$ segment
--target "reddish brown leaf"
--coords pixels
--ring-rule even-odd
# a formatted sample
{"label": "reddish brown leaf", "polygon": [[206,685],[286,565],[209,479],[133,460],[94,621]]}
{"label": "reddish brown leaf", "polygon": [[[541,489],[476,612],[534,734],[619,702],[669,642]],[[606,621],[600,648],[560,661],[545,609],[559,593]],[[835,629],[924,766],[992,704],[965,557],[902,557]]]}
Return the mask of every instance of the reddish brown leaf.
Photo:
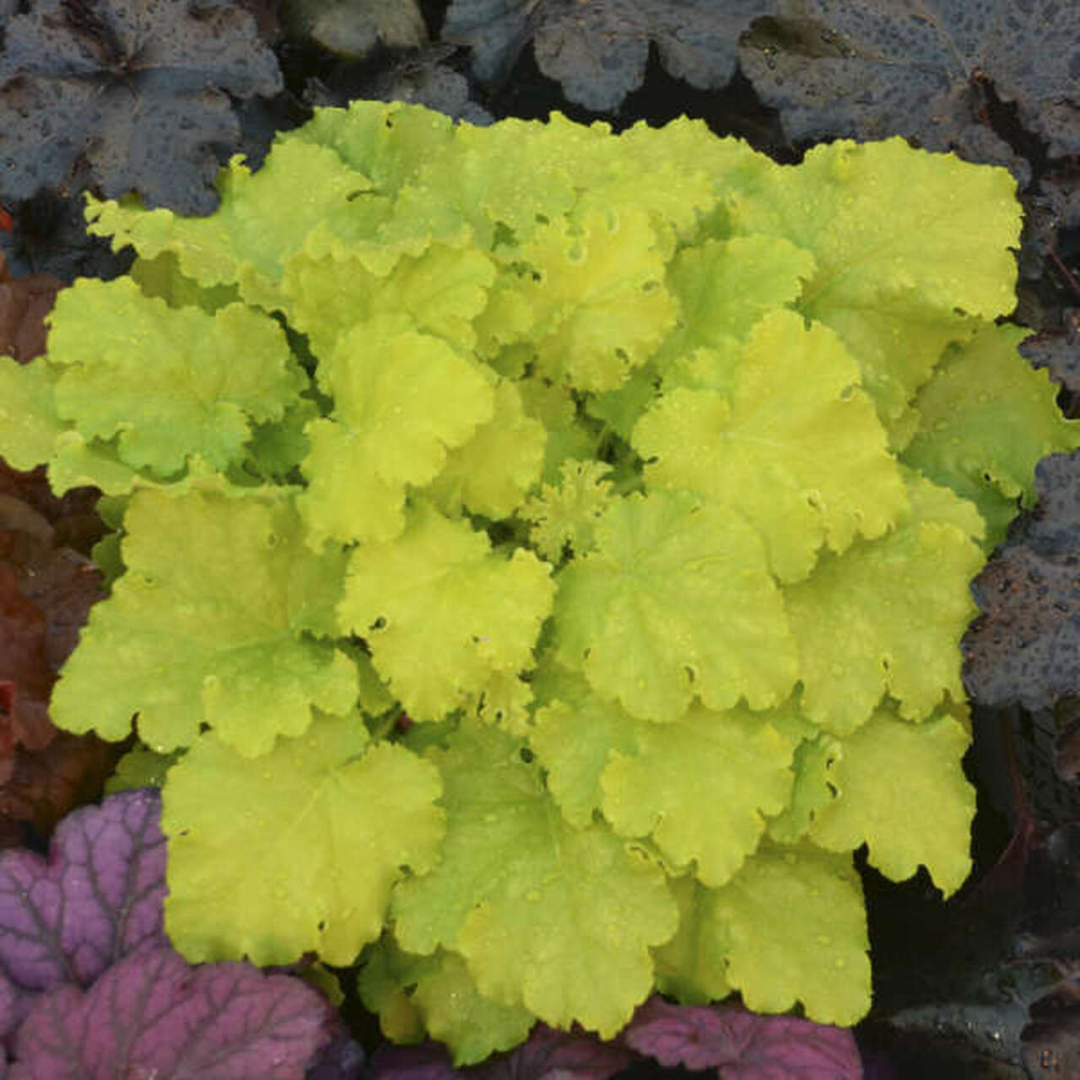
{"label": "reddish brown leaf", "polygon": [[50,274],[32,274],[18,279],[9,275],[4,257],[0,252],[0,352],[13,357],[22,364],[44,353],[47,333],[44,323],[45,316],[51,311],[57,293],[64,283]]}
{"label": "reddish brown leaf", "polygon": [[112,773],[119,758],[133,743],[133,738],[118,744],[106,743],[92,734],[80,736],[60,731],[44,751],[28,751],[21,747],[16,748],[12,778],[0,787],[0,845],[4,845],[6,837],[14,837],[18,843],[21,832],[5,826],[7,822],[28,822],[43,836],[48,835],[58,821],[73,809],[95,799],[100,793],[106,778]]}
{"label": "reddish brown leaf", "polygon": [[[47,620],[41,609],[20,592],[18,578],[12,565],[0,564],[0,762],[10,758],[17,744],[32,750],[43,750],[52,740],[56,732],[47,715],[47,700],[53,681],[45,656]],[[0,775],[9,770],[0,768]]]}

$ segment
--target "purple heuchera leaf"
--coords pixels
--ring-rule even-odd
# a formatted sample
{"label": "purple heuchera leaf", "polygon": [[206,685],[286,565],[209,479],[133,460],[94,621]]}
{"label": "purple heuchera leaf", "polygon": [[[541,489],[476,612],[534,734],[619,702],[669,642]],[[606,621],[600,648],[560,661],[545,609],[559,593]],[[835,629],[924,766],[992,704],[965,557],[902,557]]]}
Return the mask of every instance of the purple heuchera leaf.
{"label": "purple heuchera leaf", "polygon": [[364,1056],[323,994],[291,975],[262,973],[245,961],[192,966],[172,949],[163,928],[166,843],[159,826],[161,797],[155,789],[115,793],[99,807],[86,807],[68,816],[56,829],[48,859],[20,849],[0,853],[0,1038],[15,1054],[11,1064],[0,1045],[0,1080],[111,1080],[116,1077],[206,1080],[356,1079]]}
{"label": "purple heuchera leaf", "polygon": [[70,983],[88,986],[119,959],[144,948],[158,948],[170,944],[163,930],[166,847],[159,825],[160,797],[156,791],[140,790],[115,794],[99,807],[87,807],[68,816],[55,831],[48,860],[26,849],[0,852],[0,971],[16,997],[0,990],[0,1035],[8,1035],[22,1018],[33,993]]}
{"label": "purple heuchera leaf", "polygon": [[639,1009],[619,1038],[629,1047],[668,1066],[682,1065],[691,1070],[717,1069],[720,1080],[861,1080],[863,1073],[855,1040],[848,1030],[786,1016],[763,1016],[732,1006],[708,1007],[676,1006],[654,997]]}
{"label": "purple heuchera leaf", "polygon": [[410,1047],[382,1047],[372,1056],[369,1073],[371,1080],[499,1080],[605,1080],[633,1065],[636,1055],[616,1042],[603,1042],[593,1036],[575,1031],[567,1032],[552,1029],[539,1023],[524,1043],[509,1053],[494,1055],[481,1064],[455,1071],[444,1048],[432,1042]]}
{"label": "purple heuchera leaf", "polygon": [[583,1033],[558,1031],[539,1023],[534,1029],[529,1039],[509,1055],[494,1058],[476,1070],[483,1073],[483,1080],[538,1080],[542,1077],[552,1080],[605,1080],[633,1064],[633,1055],[616,1043],[605,1043]]}
{"label": "purple heuchera leaf", "polygon": [[314,1054],[334,1037],[337,1016],[321,994],[294,977],[264,974],[244,961],[192,967],[170,948],[138,952],[116,963],[88,992],[66,984],[39,997],[19,1032],[10,1080],[112,1080],[117,1077],[167,1077],[179,1080],[300,1080]]}
{"label": "purple heuchera leaf", "polygon": [[381,1045],[370,1058],[369,1065],[371,1080],[457,1080],[465,1074],[455,1069],[444,1046],[430,1041],[418,1045],[406,1046]]}

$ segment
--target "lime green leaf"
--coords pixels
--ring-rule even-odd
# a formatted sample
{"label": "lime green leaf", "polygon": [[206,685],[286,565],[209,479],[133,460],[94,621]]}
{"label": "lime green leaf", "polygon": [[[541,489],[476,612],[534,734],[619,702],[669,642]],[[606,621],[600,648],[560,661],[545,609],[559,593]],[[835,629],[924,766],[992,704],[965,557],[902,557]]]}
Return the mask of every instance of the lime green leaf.
{"label": "lime green leaf", "polygon": [[959,495],[953,488],[929,481],[916,470],[902,464],[901,469],[907,485],[912,517],[941,524],[950,524],[961,530],[966,536],[975,541],[985,540],[987,528],[978,506],[973,502]]}
{"label": "lime green leaf", "polygon": [[310,229],[324,217],[347,205],[347,200],[374,187],[369,179],[345,165],[333,149],[288,136],[278,137],[257,173],[243,164],[243,155],[234,155],[216,183],[222,196],[217,212],[206,218],[182,218],[164,208],[147,211],[136,200],[100,201],[87,194],[87,231],[92,235],[111,237],[114,252],[132,244],[143,258],[151,259],[166,251],[176,254],[181,274],[205,287],[236,283],[247,301],[269,309],[282,306],[278,288],[286,256],[300,247]]}
{"label": "lime green leaf", "polygon": [[28,471],[52,458],[56,440],[67,426],[57,415],[54,390],[59,372],[42,357],[27,364],[20,364],[8,356],[0,356],[0,454],[15,470]]}
{"label": "lime green leaf", "polygon": [[1041,458],[1055,452],[1070,452],[1080,445],[1080,423],[1064,419],[1056,403],[1057,387],[1051,382],[1046,371],[1034,371],[1016,348],[1030,333],[1021,327],[984,324],[973,340],[949,351],[931,380],[923,387],[914,404],[921,417],[921,425],[901,458],[930,478],[981,504],[987,488],[1011,501],[1022,495],[1029,505],[1034,497],[1034,467]]}
{"label": "lime green leaf", "polygon": [[[833,851],[848,851],[867,842],[870,862],[893,881],[905,880],[924,865],[947,897],[958,889],[972,869],[969,854],[971,826],[975,811],[975,792],[964,776],[961,761],[971,738],[954,717],[940,713],[916,726],[898,718],[892,709],[881,709],[856,733],[842,741],[843,753],[829,766],[829,779],[839,792],[838,797],[816,813],[808,834],[815,844]],[[889,783],[880,781],[887,774]]]}
{"label": "lime green leaf", "polygon": [[491,674],[480,694],[467,695],[464,706],[465,715],[473,716],[484,723],[496,725],[514,735],[524,736],[531,727],[533,696],[531,686],[521,674],[504,671]]}
{"label": "lime green leaf", "polygon": [[77,733],[94,729],[102,738],[120,740],[129,734],[132,715],[138,713],[140,735],[158,753],[192,743],[201,723],[209,723],[223,741],[248,757],[268,752],[278,734],[300,735],[310,723],[313,705],[333,714],[350,710],[357,697],[355,666],[333,646],[301,636],[304,630],[324,631],[342,587],[345,557],[340,551],[317,558],[306,549],[296,512],[286,500],[234,499],[191,491],[175,497],[145,489],[132,495],[121,552],[128,571],[115,583],[110,601],[94,607],[77,649],[65,665],[53,694],[51,713],[58,724]]}
{"label": "lime green leaf", "polygon": [[594,456],[601,439],[600,425],[590,425],[579,420],[569,388],[550,384],[538,377],[525,377],[517,383],[526,415],[541,421],[547,429],[547,437],[542,475],[543,482],[552,485],[559,483],[562,465],[568,460],[588,460]]}
{"label": "lime green leaf", "polygon": [[462,508],[495,520],[510,516],[523,500],[527,491],[539,480],[544,461],[547,436],[543,424],[525,414],[520,393],[515,383],[503,380],[495,386],[493,418],[479,427],[468,442],[449,453],[443,470],[426,490],[426,494],[448,515],[459,514]]}
{"label": "lime green leaf", "polygon": [[463,958],[455,953],[440,951],[438,968],[426,978],[418,979],[414,997],[421,1008],[429,1035],[453,1048],[453,1061],[456,1068],[481,1062],[493,1053],[510,1050],[524,1042],[535,1022],[535,1016],[523,1006],[502,1004],[480,994]]}
{"label": "lime green leaf", "polygon": [[359,706],[365,714],[371,717],[378,717],[387,712],[396,705],[396,700],[376,672],[369,656],[360,650],[349,652],[357,666],[359,682]]}
{"label": "lime green leaf", "polygon": [[705,1005],[728,997],[733,989],[726,979],[727,955],[732,945],[728,925],[722,918],[718,918],[716,906],[708,901],[713,891],[707,889],[691,874],[669,880],[669,887],[677,902],[680,916],[679,928],[672,940],[652,950],[656,971],[656,988],[660,993],[673,997],[681,1004]]}
{"label": "lime green leaf", "polygon": [[239,289],[233,284],[203,287],[181,272],[178,258],[174,250],[165,250],[153,258],[136,257],[129,274],[146,296],[162,298],[175,308],[197,306],[211,314],[223,307],[240,299]]}
{"label": "lime green leaf", "polygon": [[423,1041],[425,1034],[424,1020],[410,992],[420,977],[437,969],[441,952],[428,956],[408,954],[399,949],[389,935],[385,933],[379,940],[365,947],[359,959],[356,986],[361,1002],[368,1011],[378,1015],[381,1034],[394,1043],[412,1045]]}
{"label": "lime green leaf", "polygon": [[344,1001],[344,995],[338,975],[319,962],[315,962],[298,974],[304,982],[320,991],[334,1007],[340,1009]]}
{"label": "lime green leaf", "polygon": [[437,338],[414,331],[402,316],[386,316],[357,326],[342,336],[330,362],[320,367],[320,385],[336,399],[333,417],[313,420],[305,430],[312,448],[301,467],[311,484],[297,502],[309,530],[311,544],[318,549],[328,538],[343,543],[390,540],[404,529],[404,499],[408,485],[425,486],[444,468],[448,450],[466,442],[492,416],[495,397],[490,374]]}
{"label": "lime green leaf", "polygon": [[637,424],[632,442],[648,462],[645,475],[649,486],[689,489],[733,505],[762,532],[774,573],[783,581],[798,581],[811,571],[823,543],[836,552],[845,550],[856,536],[879,537],[907,506],[904,485],[871,402],[858,387],[858,367],[833,332],[817,324],[807,330],[795,312],[775,312],[756,324],[736,374],[736,384],[730,399],[715,392],[677,389],[665,397]]}
{"label": "lime green leaf", "polygon": [[306,249],[288,259],[281,288],[290,301],[290,324],[308,335],[314,354],[326,357],[341,334],[380,315],[398,314],[407,317],[418,330],[440,338],[461,351],[474,348],[477,336],[470,322],[487,304],[487,291],[496,276],[491,258],[474,247],[454,248],[440,242],[417,256],[403,256],[388,275],[375,275],[356,257],[350,258],[347,244],[332,257],[313,258]]}
{"label": "lime green leaf", "polygon": [[183,757],[183,751],[174,751],[168,754],[161,754],[142,746],[136,746],[121,757],[112,776],[106,781],[104,791],[108,794],[123,790],[151,787],[160,788],[164,783],[168,770]]}
{"label": "lime green leaf", "polygon": [[519,289],[533,308],[537,371],[558,382],[567,382],[578,390],[607,391],[620,386],[633,368],[644,363],[676,321],[678,307],[664,285],[665,268],[658,235],[646,210],[637,209],[589,214],[577,228],[560,218],[538,230],[532,239],[505,256],[532,269],[521,273]]}
{"label": "lime green leaf", "polygon": [[[800,166],[763,169],[750,189],[731,195],[733,230],[742,235],[763,233],[787,239],[814,256],[817,268],[798,302],[800,312],[835,329],[863,366],[864,386],[876,396],[885,417],[895,417],[918,388],[948,341],[970,337],[970,315],[993,319],[1015,307],[1016,264],[1011,250],[1019,246],[1021,215],[1014,179],[1003,169],[968,164],[951,155],[914,152],[901,138],[862,144],[841,140],[809,150]],[[912,206],[902,229],[882,206]],[[911,205],[910,192],[919,191],[918,205]]]}
{"label": "lime green leaf", "polygon": [[655,353],[644,364],[634,369],[618,389],[598,394],[591,394],[586,398],[585,407],[588,415],[601,421],[628,443],[634,428],[640,418],[658,396],[661,383],[661,364],[657,361],[660,354]]}
{"label": "lime green leaf", "polygon": [[310,444],[304,432],[306,425],[322,414],[313,398],[302,396],[291,402],[280,420],[257,425],[249,441],[243,466],[253,475],[265,479],[285,478],[298,466],[310,451]]}
{"label": "lime green leaf", "polygon": [[345,590],[338,614],[341,627],[368,640],[376,668],[414,720],[434,720],[482,693],[491,680],[530,668],[540,625],[550,612],[554,589],[549,566],[522,549],[507,559],[491,553],[489,539],[462,520],[450,521],[423,501],[409,514],[405,531],[392,543],[361,545],[351,556]]}
{"label": "lime green leaf", "polygon": [[[168,490],[174,493],[185,490],[210,490],[240,495],[253,485],[249,477],[242,487],[232,483],[197,454],[188,457],[185,472],[165,479],[156,478],[151,470],[134,468],[120,459],[115,438],[105,443],[95,438],[88,442],[75,430],[66,430],[57,436],[54,454],[48,465],[50,485],[58,494],[76,487],[97,486],[108,496],[117,497],[127,496],[136,489]],[[238,476],[241,470],[231,468],[229,476]]]}
{"label": "lime green leaf", "polygon": [[510,1050],[524,1041],[535,1022],[533,1014],[519,1005],[504,1005],[481,996],[462,956],[440,948],[430,956],[419,956],[402,951],[390,936],[385,936],[365,952],[365,966],[356,980],[365,1007],[384,1015],[400,1008],[398,1001],[404,987],[410,1002],[416,1007],[428,1035],[452,1048],[454,1066],[458,1068],[482,1061],[493,1053]]}
{"label": "lime green leaf", "polygon": [[790,802],[783,812],[769,822],[768,833],[771,839],[779,843],[795,844],[804,836],[820,808],[829,804],[835,796],[828,767],[843,756],[843,744],[823,732],[815,738],[802,740],[796,749],[793,765],[795,776]]}
{"label": "lime green leaf", "polygon": [[571,122],[559,112],[552,112],[547,123],[509,118],[501,123],[480,128],[462,123],[455,130],[455,153],[434,157],[419,174],[417,186],[420,196],[452,199],[481,238],[498,221],[509,227],[519,239],[528,239],[538,228],[542,219],[558,220],[573,208],[579,196],[583,167],[593,176],[610,157],[610,126],[599,121],[587,126]]}
{"label": "lime green leaf", "polygon": [[118,434],[118,453],[124,463],[165,478],[179,471],[194,453],[220,471],[241,458],[253,422],[281,419],[286,405],[308,381],[292,357],[283,330],[275,320],[241,304],[230,305],[211,315],[200,308],[173,309],[160,299],[145,296],[129,277],[106,282],[84,278],[58,296],[48,343],[49,361],[65,368],[57,381],[55,393],[57,415],[76,424],[83,437],[107,440]]}
{"label": "lime green leaf", "polygon": [[[664,133],[654,129],[621,135],[618,154],[612,152],[611,126],[599,120],[585,127],[554,111],[545,122],[508,119],[482,129],[460,124],[456,132],[457,155],[442,155],[421,171],[419,185],[425,192],[445,199],[449,193],[481,237],[491,221],[509,226],[518,241],[526,240],[546,221],[569,214],[579,218],[599,209],[646,208],[656,219],[670,222],[679,238],[689,237],[697,227],[699,215],[713,206],[720,189],[703,170],[701,159],[690,158],[691,169],[657,148]],[[715,161],[758,156],[734,139],[717,153],[718,140],[705,129],[682,141]],[[524,174],[531,179],[526,187],[520,181]]]}
{"label": "lime green leaf", "polygon": [[428,751],[443,776],[448,830],[441,861],[434,873],[403,882],[396,891],[392,909],[398,939],[405,949],[426,954],[440,945],[462,953],[481,993],[509,1005],[519,1003],[552,1026],[568,1027],[574,1020],[610,1039],[652,989],[652,964],[648,950],[674,935],[678,915],[661,870],[641,853],[629,850],[602,824],[579,830],[568,825],[545,791],[537,767],[522,763],[519,742],[494,730],[463,724],[446,751]]}
{"label": "lime green leaf", "polygon": [[680,867],[696,860],[695,875],[707,886],[718,886],[728,881],[756,846],[766,825],[764,815],[778,814],[788,803],[792,787],[791,760],[794,746],[769,724],[766,716],[754,715],[743,709],[718,714],[695,705],[680,719],[664,726],[639,722],[635,729],[636,753],[632,756],[615,749],[601,778],[604,813],[618,833],[629,836],[651,835],[668,861]]}
{"label": "lime green leaf", "polygon": [[709,224],[719,227],[726,224],[728,216],[727,204],[733,193],[756,189],[762,176],[773,172],[778,168],[766,155],[756,152],[743,140],[731,137],[718,138],[703,120],[681,116],[659,128],[652,127],[645,121],[640,121],[622,133],[619,138],[627,153],[647,172],[658,162],[674,161],[691,171],[702,170],[711,182],[720,202],[716,213],[708,216]]}
{"label": "lime green leaf", "polygon": [[[408,182],[413,180],[424,165],[433,159],[440,160],[448,146],[459,135],[451,118],[435,111],[402,102],[354,100],[344,109],[317,109],[310,122],[278,138],[278,143],[295,143],[301,155],[323,147],[331,148],[343,163],[371,181],[368,190],[394,195]],[[301,172],[298,168],[297,175],[307,176],[307,167]]]}
{"label": "lime green leaf", "polygon": [[767,570],[763,548],[755,531],[738,514],[720,505],[705,505],[687,493],[659,492],[648,496],[632,495],[609,508],[595,525],[596,548],[561,570],[555,609],[559,661],[583,673],[601,698],[619,701],[632,717],[660,721],[679,719],[696,693],[709,708],[723,710],[745,697],[753,709],[774,706],[788,694],[796,678],[795,652],[780,594]]}
{"label": "lime green leaf", "polygon": [[726,924],[730,943],[726,976],[751,1011],[780,1014],[801,1001],[809,1020],[851,1027],[868,1012],[871,1002],[871,978],[866,921],[860,881],[849,854],[836,855],[807,847],[788,850],[769,847],[757,852],[729,884],[706,895],[713,919]]}
{"label": "lime green leaf", "polygon": [[605,462],[570,460],[562,462],[560,480],[557,486],[545,484],[536,495],[529,499],[519,513],[520,517],[531,523],[530,538],[540,553],[551,562],[556,563],[562,558],[567,543],[575,555],[581,555],[594,547],[594,527],[614,498],[605,479],[611,468]]}
{"label": "lime green leaf", "polygon": [[906,293],[882,300],[881,308],[834,308],[814,314],[837,333],[859,364],[863,388],[874,401],[879,417],[889,434],[891,446],[895,449],[906,445],[911,433],[910,402],[919,389],[930,377],[943,352],[953,343],[967,341],[975,334],[981,322],[978,318],[928,309],[915,294]]}
{"label": "lime green leaf", "polygon": [[[885,538],[853,544],[842,556],[825,556],[810,579],[784,589],[786,606],[798,645],[803,692],[801,707],[807,717],[836,735],[847,735],[868,719],[886,691],[899,701],[902,716],[913,721],[929,715],[947,693],[956,700],[965,699],[960,677],[960,639],[977,610],[967,586],[985,560],[979,547],[951,520],[963,511],[963,501],[945,492],[930,499],[917,493],[926,480],[912,484],[913,511]],[[934,511],[945,499],[958,505],[941,524]]]}
{"label": "lime green leaf", "polygon": [[592,693],[587,683],[581,676],[562,670],[557,673],[561,696],[536,711],[534,727],[528,733],[529,743],[547,772],[547,785],[567,821],[578,827],[585,827],[592,822],[594,810],[600,810],[604,797],[600,781],[612,751],[635,754],[638,744],[638,725],[616,702],[605,702]]}
{"label": "lime green leaf", "polygon": [[815,265],[813,257],[787,240],[771,236],[738,236],[723,241],[709,240],[698,246],[685,249],[674,259],[669,271],[669,285],[680,306],[680,328],[672,333],[663,345],[662,355],[671,358],[704,346],[730,350],[746,338],[752,328],[762,317],[776,309],[787,307],[799,296],[805,280],[811,276]]}
{"label": "lime green leaf", "polygon": [[[970,164],[950,154],[913,153],[902,138],[859,144],[845,139],[810,149],[798,169],[787,168],[768,175],[777,183],[777,199],[771,200],[763,184],[752,197],[756,205],[739,202],[736,216],[739,232],[749,231],[759,214],[769,221],[784,220],[784,236],[815,255],[819,267],[802,296],[801,308],[816,319],[830,307],[872,306],[883,297],[914,291],[931,310],[951,311],[958,307],[968,314],[991,318],[1010,312],[1015,305],[1016,262],[1011,250],[1019,243],[1021,216],[1015,181],[1006,170]],[[879,210],[882,205],[906,205],[914,188],[921,193],[903,230]],[[812,195],[814,213],[792,213]]]}
{"label": "lime green leaf", "polygon": [[168,895],[165,902],[166,931],[177,948],[192,962],[247,958],[257,965],[292,963],[310,949],[331,965],[351,965],[363,946],[380,935],[391,889],[405,866],[422,875],[435,864],[444,831],[444,814],[434,803],[442,791],[437,771],[405,748],[385,743],[369,746],[364,724],[356,716],[318,719],[300,739],[281,739],[271,753],[253,761],[243,758],[210,733],[197,738],[184,759],[170,770],[163,793],[162,830],[169,836]]}
{"label": "lime green leaf", "polygon": [[[369,179],[372,185],[315,224],[307,235],[303,248],[313,259],[356,260],[368,271],[381,277],[390,273],[404,256],[418,257],[433,243],[444,243],[458,249],[474,237],[479,247],[490,245],[490,224],[485,231],[482,222],[469,222],[445,177],[457,174],[462,166],[461,132],[447,116],[398,102],[353,101],[347,110],[320,109],[311,122],[286,136],[306,144],[327,145],[363,177]],[[421,178],[430,172],[438,175],[430,184]]]}
{"label": "lime green leaf", "polygon": [[755,848],[765,826],[764,814],[778,814],[787,804],[792,789],[791,759],[796,740],[781,733],[769,722],[778,713],[750,714],[744,708],[717,714],[694,704],[682,718],[663,725],[632,719],[619,705],[598,699],[579,676],[549,667],[541,679],[561,696],[538,710],[528,741],[547,771],[547,784],[568,822],[584,828],[600,808],[618,833],[631,837],[652,836],[662,857],[676,868],[697,859],[697,877],[710,886],[724,883]]}

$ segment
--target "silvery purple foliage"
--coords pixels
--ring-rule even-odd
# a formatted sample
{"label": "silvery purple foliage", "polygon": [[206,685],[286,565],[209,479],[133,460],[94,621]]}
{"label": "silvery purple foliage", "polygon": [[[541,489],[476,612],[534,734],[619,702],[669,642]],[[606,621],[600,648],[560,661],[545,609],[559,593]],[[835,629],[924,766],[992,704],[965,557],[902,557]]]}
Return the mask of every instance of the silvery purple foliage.
{"label": "silvery purple foliage", "polygon": [[0,853],[0,1036],[8,1036],[22,1019],[34,994],[67,982],[86,988],[120,958],[145,948],[160,948],[169,944],[163,929],[166,845],[159,827],[160,799],[155,791],[143,790],[115,794],[100,807],[88,807],[68,816],[55,831],[48,860],[21,848]]}
{"label": "silvery purple foliage", "polygon": [[56,829],[48,859],[23,849],[0,852],[0,1080],[112,1080],[116,1077],[155,1077],[164,1080],[356,1080],[363,1057],[324,995],[294,976],[264,973],[246,962],[190,965],[172,948],[163,927],[166,841],[160,829],[160,796],[156,790],[144,789],[113,794],[99,807],[86,807],[68,816]]}
{"label": "silvery purple foliage", "polygon": [[192,967],[170,948],[134,954],[116,964],[86,992],[70,984],[50,990],[35,1002],[15,1041],[16,1062],[10,1069],[11,1080],[111,1080],[115,1077],[157,1077],[172,1080],[300,1080],[313,1056],[329,1038],[334,1016],[326,1000],[300,980],[284,975],[265,975],[249,964],[230,962]]}
{"label": "silvery purple foliage", "polygon": [[861,1080],[863,1073],[857,1046],[850,1031],[793,1017],[758,1015],[737,1007],[675,1006],[655,997],[640,1008],[620,1037],[627,1046],[668,1066],[682,1065],[691,1070],[716,1069],[720,1080]]}
{"label": "silvery purple foliage", "polygon": [[558,1032],[539,1024],[526,1042],[508,1054],[496,1055],[478,1066],[455,1070],[443,1049],[435,1045],[383,1048],[371,1057],[371,1080],[605,1080],[644,1058],[652,1058],[663,1066],[716,1071],[717,1080],[862,1080],[864,1069],[851,1031],[792,1017],[759,1015],[735,1006],[678,1006],[655,996],[638,1009],[630,1023],[616,1039],[607,1043],[587,1034]]}

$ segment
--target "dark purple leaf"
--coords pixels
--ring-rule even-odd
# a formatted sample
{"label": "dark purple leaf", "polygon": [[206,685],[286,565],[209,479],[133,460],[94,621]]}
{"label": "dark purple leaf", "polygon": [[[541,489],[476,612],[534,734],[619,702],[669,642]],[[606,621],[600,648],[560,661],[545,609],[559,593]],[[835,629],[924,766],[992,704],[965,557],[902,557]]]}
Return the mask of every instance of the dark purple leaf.
{"label": "dark purple leaf", "polygon": [[734,74],[739,37],[754,18],[777,11],[776,0],[624,0],[592,0],[588,3],[537,4],[528,0],[454,0],[448,11],[441,36],[447,42],[472,46],[474,72],[483,81],[501,81],[509,72],[523,48],[532,40],[538,65],[544,74],[560,82],[568,99],[591,109],[604,112],[617,109],[626,94],[641,87],[651,44],[655,43],[661,64],[672,75],[702,90],[724,86]]}
{"label": "dark purple leaf", "polygon": [[984,613],[974,622],[964,639],[964,680],[970,696],[988,705],[1019,703],[1031,711],[1054,706],[1056,701],[1080,687],[1080,452],[1048,456],[1036,466],[1035,485],[1039,498],[1036,508],[1010,532],[1008,544],[988,564],[973,583],[973,595]]}
{"label": "dark purple leaf", "polygon": [[481,1064],[455,1071],[444,1048],[437,1044],[428,1043],[412,1047],[381,1047],[372,1057],[369,1069],[371,1080],[461,1080],[466,1077],[476,1080],[606,1080],[634,1064],[634,1053],[617,1042],[604,1042],[589,1034],[554,1030],[539,1023],[525,1042],[511,1052],[494,1055]]}
{"label": "dark purple leaf", "polygon": [[369,1080],[460,1080],[462,1074],[455,1070],[445,1048],[438,1044],[429,1042],[413,1046],[401,1046],[381,1045],[369,1060]]}
{"label": "dark purple leaf", "polygon": [[795,15],[772,21],[771,33],[744,41],[739,58],[741,67],[765,103],[779,110],[787,137],[793,140],[846,136],[867,140],[900,133],[933,150],[957,149],[967,159],[1007,164],[1021,173],[1028,168],[990,127],[988,112],[993,97],[1016,105],[1021,124],[1047,140],[1051,157],[1080,153],[1080,93],[1076,73],[1080,65],[1080,6],[1047,0],[922,0],[918,3],[883,3],[879,0],[805,0]]}
{"label": "dark purple leaf", "polygon": [[65,818],[56,829],[48,861],[28,850],[10,850],[0,854],[0,969],[18,990],[39,992],[71,982],[86,987],[118,960],[138,950],[158,948],[169,944],[163,929],[166,847],[159,825],[160,801],[157,792],[145,789],[114,794],[99,807],[82,808]]}
{"label": "dark purple leaf", "polygon": [[675,1006],[655,997],[641,1007],[619,1038],[637,1052],[651,1056],[667,1067],[681,1065],[692,1070],[717,1069],[720,1080],[862,1080],[862,1065],[851,1031],[791,1017],[758,1015],[737,1007]]}
{"label": "dark purple leaf", "polygon": [[247,963],[234,962],[192,967],[170,948],[141,951],[118,962],[86,992],[68,984],[45,993],[34,1004],[16,1039],[16,1062],[11,1069],[12,1080],[114,1080],[121,1077],[167,1077],[171,1080],[300,1080],[313,1056],[334,1037],[335,1014],[323,996],[299,980],[285,975],[265,975]]}
{"label": "dark purple leaf", "polygon": [[[1062,384],[1075,394],[1080,392],[1080,311],[1066,311],[1063,328],[1056,331],[1044,331],[1025,340],[1020,347],[1021,354],[1030,361],[1034,368],[1047,368],[1053,380]],[[1055,260],[1055,254],[1051,251],[1047,257]],[[1076,298],[1080,301],[1080,292]]]}
{"label": "dark purple leaf", "polygon": [[1031,1023],[1026,1026],[1021,1034],[1023,1063],[1030,1077],[1069,1077],[1080,1075],[1080,990],[1071,981],[1062,984],[1030,1006]]}
{"label": "dark purple leaf", "polygon": [[355,1080],[360,1074],[364,1061],[363,1049],[343,1030],[321,1049],[313,1064],[309,1065],[304,1080]]}
{"label": "dark purple leaf", "polygon": [[557,1031],[539,1023],[526,1042],[509,1054],[492,1057],[477,1070],[484,1080],[540,1080],[546,1076],[550,1080],[605,1080],[633,1064],[633,1054],[617,1043],[606,1043],[585,1033]]}
{"label": "dark purple leaf", "polygon": [[4,52],[0,56],[0,192],[7,201],[26,200],[40,189],[70,185],[82,161],[89,162],[91,178],[108,198],[136,190],[150,206],[168,205],[185,214],[210,212],[218,201],[212,183],[220,165],[215,146],[234,144],[241,133],[230,99],[278,93],[283,83],[274,54],[259,40],[252,17],[237,5],[211,6],[180,0],[38,0],[30,12],[13,16],[6,26]]}

